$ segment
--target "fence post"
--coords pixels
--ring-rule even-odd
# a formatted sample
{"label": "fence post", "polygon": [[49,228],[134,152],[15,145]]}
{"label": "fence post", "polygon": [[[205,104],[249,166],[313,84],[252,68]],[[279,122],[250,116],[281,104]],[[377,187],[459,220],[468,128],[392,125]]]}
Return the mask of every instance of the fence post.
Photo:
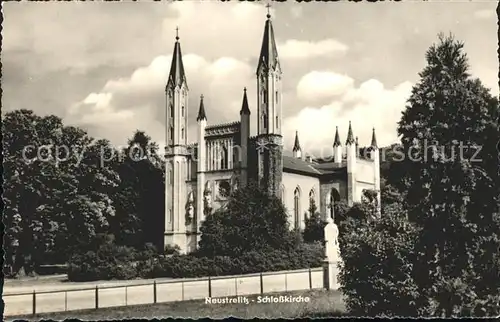
{"label": "fence post", "polygon": [[312,288],[312,274],[311,269],[310,267],[308,271],[309,275],[309,286],[311,290]]}
{"label": "fence post", "polygon": [[237,285],[237,277],[235,277],[235,296],[238,296]]}
{"label": "fence post", "polygon": [[32,310],[34,312],[32,312],[34,316],[36,313],[36,294],[35,290],[33,290],[32,299]]}
{"label": "fence post", "polygon": [[154,287],[153,292],[153,296],[154,302],[156,305],[157,301],[157,287],[156,282],[155,280],[153,284]]}
{"label": "fence post", "polygon": [[128,288],[129,287],[125,286],[125,306],[129,305],[128,304],[127,301],[128,303]]}
{"label": "fence post", "polygon": [[287,291],[287,275],[289,274],[285,273],[285,291]]}
{"label": "fence post", "polygon": [[183,302],[184,300],[184,283],[182,280],[181,285],[181,295]]}
{"label": "fence post", "polygon": [[67,291],[65,291],[65,311],[67,311]]}
{"label": "fence post", "polygon": [[211,277],[209,275],[208,280],[208,297],[212,297],[211,281]]}
{"label": "fence post", "polygon": [[260,272],[260,293],[262,294],[264,293],[263,286],[263,274],[264,273]]}
{"label": "fence post", "polygon": [[98,287],[96,284],[95,293],[95,308],[98,309],[99,307],[99,300],[98,291]]}

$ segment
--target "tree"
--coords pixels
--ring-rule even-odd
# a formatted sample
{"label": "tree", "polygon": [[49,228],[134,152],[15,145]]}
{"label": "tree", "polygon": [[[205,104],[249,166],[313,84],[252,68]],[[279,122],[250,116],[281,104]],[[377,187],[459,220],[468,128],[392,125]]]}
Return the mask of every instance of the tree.
{"label": "tree", "polygon": [[205,256],[224,256],[237,257],[246,252],[254,251],[267,252],[274,250],[286,250],[296,246],[296,236],[290,231],[285,208],[281,201],[277,198],[269,195],[257,187],[254,183],[250,183],[246,187],[235,190],[230,196],[226,206],[207,216],[200,228],[202,234],[199,244],[199,253]]}
{"label": "tree", "polygon": [[159,156],[158,146],[144,131],[136,131],[132,137],[128,140],[128,144],[113,161],[121,179],[121,183],[113,194],[117,207],[117,214],[113,229],[118,244],[139,247],[147,242],[153,242],[157,247],[162,245],[163,241],[160,237],[163,233],[164,221],[164,169],[163,164]]}
{"label": "tree", "polygon": [[[406,220],[403,208],[396,203],[382,207],[382,217],[375,221],[360,221],[344,234],[341,249],[343,264],[339,277],[345,301],[349,314],[356,316],[411,316],[416,317],[422,314],[422,299],[413,275],[413,259],[416,255],[413,247],[417,234],[417,228]],[[365,214],[361,217],[369,218],[369,208],[364,207]],[[356,211],[364,212],[362,207],[358,207]]]}
{"label": "tree", "polygon": [[304,241],[307,242],[324,241],[324,228],[327,222],[323,220],[321,214],[317,211],[317,207],[314,200],[311,200],[309,210],[308,209],[309,215],[306,214],[305,219],[305,227],[303,233],[302,231]]}
{"label": "tree", "polygon": [[3,121],[4,175],[5,182],[3,199],[5,203],[4,222],[6,227],[5,246],[8,255],[6,264],[11,275],[25,272],[29,274],[34,273],[37,266],[52,260],[64,262],[77,245],[86,245],[98,233],[106,229],[109,219],[114,213],[113,204],[106,194],[116,185],[117,177],[115,172],[99,165],[99,152],[107,142],[95,142],[82,130],[72,127],[65,127],[60,118],[52,115],[41,117],[28,110],[17,110],[6,114]]}
{"label": "tree", "polygon": [[[421,291],[428,299],[426,306],[427,314],[449,316],[498,314],[500,297],[500,275],[499,251],[500,243],[499,192],[495,141],[499,138],[498,123],[498,102],[482,84],[479,80],[470,78],[467,59],[462,43],[449,36],[440,35],[438,44],[432,45],[425,55],[428,64],[420,74],[421,79],[414,87],[406,109],[397,127],[406,156],[402,163],[404,175],[396,188],[405,194],[409,220],[419,228],[416,244],[414,272],[426,272],[415,277]],[[407,152],[416,151],[409,160]],[[435,143],[434,149],[427,147]]]}

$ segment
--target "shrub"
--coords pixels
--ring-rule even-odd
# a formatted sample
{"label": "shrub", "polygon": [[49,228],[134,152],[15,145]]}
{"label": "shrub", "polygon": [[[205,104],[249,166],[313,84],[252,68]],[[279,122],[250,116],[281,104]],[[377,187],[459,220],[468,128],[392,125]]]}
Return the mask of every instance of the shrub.
{"label": "shrub", "polygon": [[305,242],[309,242],[324,241],[324,229],[326,222],[321,218],[321,214],[317,210],[314,200],[311,200],[309,211],[309,216],[306,216],[305,223],[305,228],[303,232],[303,238]]}
{"label": "shrub", "polygon": [[375,222],[363,221],[352,226],[353,230],[344,237],[345,241],[342,250],[343,266],[340,273],[340,281],[345,298],[345,302],[350,314],[358,316],[417,316],[423,313],[420,309],[425,301],[421,295],[414,279],[414,272],[412,261],[414,255],[414,244],[417,233],[416,228],[406,220],[406,215],[399,204],[393,204],[385,208],[381,219]]}
{"label": "shrub", "polygon": [[275,249],[279,249],[284,251],[294,247],[295,240],[290,231],[285,207],[281,201],[275,197],[270,196],[253,184],[236,190],[230,197],[225,207],[207,216],[200,229],[202,234],[199,244],[199,253],[209,257],[218,256],[229,256],[233,258],[250,251],[267,252]]}
{"label": "shrub", "polygon": [[138,255],[135,249],[129,247],[116,245],[112,243],[106,243],[100,247],[95,251],[88,251],[82,254],[76,254],[70,257],[68,268],[68,279],[71,281],[89,281],[98,280],[121,279],[131,279],[137,277],[137,272],[135,265]]}

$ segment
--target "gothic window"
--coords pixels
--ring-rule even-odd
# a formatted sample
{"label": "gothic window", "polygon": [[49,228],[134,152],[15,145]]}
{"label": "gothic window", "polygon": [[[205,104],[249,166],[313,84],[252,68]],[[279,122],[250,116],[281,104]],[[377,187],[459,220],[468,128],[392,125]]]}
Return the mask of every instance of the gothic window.
{"label": "gothic window", "polygon": [[172,102],[171,101],[169,107],[170,115],[169,113],[171,119],[172,118],[174,117],[174,107]]}
{"label": "gothic window", "polygon": [[277,106],[279,101],[278,91],[276,91],[275,96],[275,100]]}
{"label": "gothic window", "polygon": [[174,181],[173,172],[172,174],[172,170],[170,167],[168,170],[168,181],[171,186],[173,185]]}
{"label": "gothic window", "polygon": [[185,136],[184,132],[184,128],[182,128],[181,131],[181,139],[184,139],[184,134]]}
{"label": "gothic window", "polygon": [[263,129],[267,129],[268,118],[266,114],[264,113],[263,112],[262,119],[263,125]]}
{"label": "gothic window", "polygon": [[183,105],[181,108],[181,116],[184,117],[185,109]]}
{"label": "gothic window", "polygon": [[300,228],[299,223],[300,225],[300,219],[299,221],[300,215],[300,191],[298,187],[297,187],[294,192],[294,225],[295,229],[299,229]]}
{"label": "gothic window", "polygon": [[174,127],[172,126],[170,126],[169,140],[170,144],[173,144],[174,134]]}
{"label": "gothic window", "polygon": [[278,130],[279,126],[279,118],[280,117],[276,116],[276,127]]}
{"label": "gothic window", "polygon": [[223,169],[227,169],[228,167],[228,151],[226,147],[227,146],[222,146],[220,160],[220,168]]}
{"label": "gothic window", "polygon": [[340,195],[336,188],[332,188],[330,193],[329,196],[328,205],[330,212],[330,216],[333,220],[334,218],[334,204],[340,201]]}
{"label": "gothic window", "polygon": [[267,102],[267,94],[266,90],[263,89],[261,92],[261,100],[262,104],[266,104]]}
{"label": "gothic window", "polygon": [[[317,206],[315,204],[315,193],[314,189],[311,189],[310,193],[309,194],[309,209],[311,210],[313,206]],[[313,215],[313,213],[310,213],[310,215]]]}

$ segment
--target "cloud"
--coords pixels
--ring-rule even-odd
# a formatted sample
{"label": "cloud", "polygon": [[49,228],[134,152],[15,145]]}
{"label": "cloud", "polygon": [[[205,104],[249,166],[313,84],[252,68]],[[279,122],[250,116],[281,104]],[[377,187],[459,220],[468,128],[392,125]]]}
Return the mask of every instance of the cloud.
{"label": "cloud", "polygon": [[348,76],[326,71],[312,71],[302,77],[297,84],[297,95],[299,99],[308,102],[320,102],[345,93],[349,89],[353,86],[354,80]]}
{"label": "cloud", "polygon": [[[70,122],[88,126],[98,129],[99,135],[110,139],[119,144],[123,144],[127,134],[129,136],[137,129],[145,130],[155,141],[160,142],[164,140],[164,88],[169,70],[172,56],[158,56],[147,66],[138,68],[128,77],[109,80],[99,92],[92,93],[72,107],[67,114],[67,118]],[[247,64],[231,57],[222,57],[212,61],[208,61],[204,58],[195,54],[188,54],[183,56],[183,60],[188,84],[190,88],[188,110],[188,117],[191,128],[187,137],[196,125],[195,119],[198,108],[200,94],[204,93],[209,124],[238,119],[241,106],[243,87],[252,88],[253,80],[253,69]],[[216,115],[216,119],[210,118]]]}
{"label": "cloud", "polygon": [[294,132],[299,130],[299,138],[303,149],[317,157],[331,155],[336,126],[338,126],[341,142],[345,144],[349,121],[352,122],[354,135],[359,137],[360,146],[367,146],[371,141],[372,127],[376,129],[378,144],[382,146],[397,142],[397,124],[405,107],[407,99],[411,92],[412,83],[404,82],[388,90],[379,80],[371,79],[356,87],[350,78],[326,72],[313,72],[312,74],[320,75],[324,79],[340,79],[342,91],[338,91],[339,96],[332,99],[329,103],[322,105],[312,105],[304,108],[294,116],[289,117],[284,120],[284,126],[285,148],[292,149]]}
{"label": "cloud", "polygon": [[290,9],[290,13],[293,18],[300,18],[302,16],[303,10],[302,6],[292,6]]}
{"label": "cloud", "polygon": [[496,16],[496,12],[494,10],[490,10],[484,9],[482,10],[478,10],[473,13],[473,16],[477,19],[488,19],[492,18]]}
{"label": "cloud", "polygon": [[328,56],[336,54],[344,54],[348,50],[348,46],[338,41],[331,39],[327,39],[315,42],[302,41],[291,39],[282,44],[278,47],[280,58],[287,59],[294,59],[315,58]]}

